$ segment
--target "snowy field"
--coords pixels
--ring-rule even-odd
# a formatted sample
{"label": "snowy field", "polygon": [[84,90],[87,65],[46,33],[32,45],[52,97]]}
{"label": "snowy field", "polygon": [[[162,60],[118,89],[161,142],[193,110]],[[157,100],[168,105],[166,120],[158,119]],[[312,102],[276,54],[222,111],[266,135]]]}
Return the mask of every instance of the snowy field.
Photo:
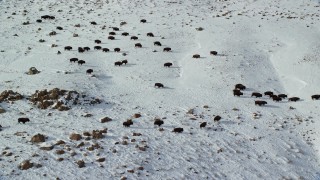
{"label": "snowy field", "polygon": [[[0,180],[17,179],[147,179],[192,179],[320,179],[320,137],[320,101],[310,97],[320,93],[320,2],[316,0],[298,0],[293,2],[288,0],[123,0],[76,0],[72,1],[58,0],[0,0],[0,126]],[[289,97],[278,102],[265,95],[266,90],[277,94],[285,94]],[[240,83],[246,86],[241,96],[234,96],[235,85]],[[27,74],[30,67],[35,67],[40,73],[32,75]],[[70,61],[71,57],[86,61],[82,65]],[[155,119],[160,119],[165,123],[159,127],[154,124]],[[122,124],[129,119],[134,123],[128,128]],[[78,47],[89,47],[90,51],[78,52]],[[128,60],[127,64],[115,66],[114,62]],[[29,118],[30,122],[18,123],[18,118]],[[250,96],[254,92],[262,93],[262,97],[257,98]],[[266,101],[267,105],[255,105],[256,100]],[[94,50],[95,46],[107,48],[111,51]],[[182,133],[172,132],[174,128],[184,128]],[[154,87],[155,83],[163,83],[163,88]],[[19,93],[12,98],[8,90]],[[298,102],[288,101],[293,97],[299,97]],[[172,63],[172,67],[163,67],[166,62]],[[166,47],[171,47],[171,52],[162,51]],[[72,51],[65,50],[65,46],[72,46]],[[55,18],[40,18],[47,14]],[[154,41],[159,41],[162,46],[155,46]],[[211,55],[209,51],[217,51],[218,55]],[[207,122],[206,127],[200,128],[202,122]],[[93,70],[92,74],[85,73],[89,69]],[[138,40],[132,40],[131,36],[137,36]],[[120,52],[114,52],[114,48],[120,48]],[[141,48],[134,46],[138,43],[142,44]],[[201,58],[192,58],[198,53]],[[213,120],[220,115],[221,120]],[[94,42],[100,40],[100,45]],[[153,37],[146,35],[152,33]]]}

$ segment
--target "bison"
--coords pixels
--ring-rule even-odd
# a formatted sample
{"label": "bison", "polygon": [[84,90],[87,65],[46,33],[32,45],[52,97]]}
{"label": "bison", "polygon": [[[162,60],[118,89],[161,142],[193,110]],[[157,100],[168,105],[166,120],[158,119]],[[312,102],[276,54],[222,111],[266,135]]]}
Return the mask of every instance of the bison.
{"label": "bison", "polygon": [[45,15],[41,16],[41,19],[50,19],[50,16],[48,15]]}
{"label": "bison", "polygon": [[208,122],[203,122],[200,124],[200,128],[202,128],[206,127],[207,123]]}
{"label": "bison", "polygon": [[113,36],[108,36],[108,39],[111,40],[115,40],[115,37]]}
{"label": "bison", "polygon": [[102,48],[102,51],[104,52],[108,52],[111,51],[107,48]]}
{"label": "bison", "polygon": [[316,94],[317,95],[312,95],[311,98],[313,100],[319,100],[320,99],[320,95]]}
{"label": "bison", "polygon": [[199,54],[195,54],[191,57],[194,58],[200,58],[200,55]]}
{"label": "bison", "polygon": [[57,34],[55,31],[53,31],[49,33],[49,36],[53,36]]}
{"label": "bison", "polygon": [[98,24],[94,21],[91,21],[90,24],[92,25],[96,25]]}
{"label": "bison", "polygon": [[133,36],[129,39],[134,40],[138,40],[138,37],[137,36]]}
{"label": "bison", "polygon": [[99,50],[103,47],[100,46],[94,46],[94,50]]}
{"label": "bison", "polygon": [[140,23],[146,23],[148,21],[146,19],[142,19],[141,18]]}
{"label": "bison", "polygon": [[210,51],[210,55],[217,55],[219,53],[216,51]]}
{"label": "bison", "polygon": [[120,35],[124,36],[128,36],[130,34],[126,32],[124,32]]}
{"label": "bison", "polygon": [[257,100],[256,102],[255,100],[255,105],[260,105],[258,106],[266,105],[268,103],[265,101]]}
{"label": "bison", "polygon": [[109,35],[113,35],[112,36],[117,34],[115,33],[117,32],[109,32]]}
{"label": "bison", "polygon": [[142,44],[140,43],[136,43],[135,46],[135,48],[142,48]]}
{"label": "bison", "polygon": [[240,96],[244,94],[240,91],[241,90],[235,89],[233,91],[233,95],[236,96],[240,97]]}
{"label": "bison", "polygon": [[120,52],[121,49],[119,48],[114,48],[114,52]]}
{"label": "bison", "polygon": [[146,34],[148,35],[146,36],[150,37],[154,37],[154,34],[150,32]]}
{"label": "bison", "polygon": [[94,42],[97,44],[101,44],[101,40],[95,40]]}
{"label": "bison", "polygon": [[125,64],[125,66],[128,62],[128,60],[122,60],[122,64]]}
{"label": "bison", "polygon": [[235,87],[235,89],[243,90],[247,89],[245,88],[247,87],[241,84],[236,84]]}
{"label": "bison", "polygon": [[18,123],[22,123],[25,124],[26,122],[30,122],[30,119],[28,118],[18,118]]}
{"label": "bison", "polygon": [[91,74],[93,71],[93,69],[87,69],[86,72],[86,74]]}
{"label": "bison", "polygon": [[284,99],[285,98],[287,98],[287,95],[285,94],[280,94],[277,96]]}
{"label": "bison", "polygon": [[122,62],[121,61],[117,61],[113,64],[116,66],[121,66],[122,64]]}
{"label": "bison", "polygon": [[295,102],[300,100],[300,98],[298,97],[292,97],[287,100],[289,101],[294,101]]}
{"label": "bison", "polygon": [[163,88],[165,86],[161,83],[155,83],[155,85],[154,86],[158,88]]}
{"label": "bison", "polygon": [[80,65],[87,63],[83,60],[79,60],[78,63]]}
{"label": "bison", "polygon": [[58,30],[63,30],[63,28],[59,26],[55,28]]}
{"label": "bison", "polygon": [[171,51],[171,48],[169,47],[165,47],[163,50],[163,52],[167,52]]}
{"label": "bison", "polygon": [[70,62],[74,62],[78,61],[78,58],[70,58]]}
{"label": "bison", "polygon": [[172,132],[178,133],[182,133],[183,132],[183,128],[174,128]]}
{"label": "bison", "polygon": [[282,101],[282,98],[275,95],[272,96],[273,101],[278,101],[276,102]]}
{"label": "bison", "polygon": [[154,125],[158,125],[160,127],[163,123],[164,125],[164,121],[159,119],[157,119],[154,121]]}
{"label": "bison", "polygon": [[171,67],[173,64],[170,62],[166,62],[168,63],[164,63],[164,67]]}
{"label": "bison", "polygon": [[70,46],[66,46],[65,45],[64,50],[68,50],[68,51],[72,50],[72,47]]}
{"label": "bison", "polygon": [[257,92],[253,92],[251,96],[251,97],[255,96],[256,98],[261,97],[262,97],[262,94]]}
{"label": "bison", "polygon": [[265,93],[264,91],[264,95],[271,97],[273,94],[274,93],[270,91],[266,91]]}
{"label": "bison", "polygon": [[82,47],[78,47],[78,51],[79,53],[83,53],[85,51]]}
{"label": "bison", "polygon": [[131,127],[129,126],[133,125],[133,121],[130,119],[128,120],[124,122],[123,121],[123,126],[126,127]]}
{"label": "bison", "polygon": [[156,46],[161,46],[162,45],[159,41],[155,41],[154,44]]}
{"label": "bison", "polygon": [[120,29],[117,27],[113,27],[111,28],[115,31],[119,31]]}
{"label": "bison", "polygon": [[59,52],[58,50],[57,54],[61,54],[60,50]]}
{"label": "bison", "polygon": [[91,49],[89,47],[85,47],[83,48],[85,51],[89,51]]}
{"label": "bison", "polygon": [[37,19],[36,21],[37,23],[41,23],[43,21],[41,19]]}
{"label": "bison", "polygon": [[221,116],[218,115],[214,117],[214,122],[217,122],[221,120]]}

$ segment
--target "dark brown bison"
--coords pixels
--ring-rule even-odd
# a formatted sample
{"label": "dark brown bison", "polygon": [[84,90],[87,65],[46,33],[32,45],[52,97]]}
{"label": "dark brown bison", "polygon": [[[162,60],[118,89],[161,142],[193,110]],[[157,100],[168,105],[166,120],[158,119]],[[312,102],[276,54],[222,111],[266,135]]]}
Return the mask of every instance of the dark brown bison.
{"label": "dark brown bison", "polygon": [[162,45],[159,41],[155,41],[154,44],[156,46],[162,46]]}
{"label": "dark brown bison", "polygon": [[292,97],[288,98],[288,101],[294,101],[295,102],[300,100],[300,98],[298,97]]}
{"label": "dark brown bison", "polygon": [[217,55],[219,53],[216,51],[210,51],[210,55]]}
{"label": "dark brown bison", "polygon": [[55,28],[58,30],[63,30],[63,28],[59,26]]}
{"label": "dark brown bison", "polygon": [[170,47],[166,47],[162,50],[165,52],[167,52],[171,51],[171,48]]}
{"label": "dark brown bison", "polygon": [[64,50],[68,50],[68,51],[72,50],[72,47],[70,46],[66,46],[65,45]]}
{"label": "dark brown bison", "polygon": [[117,32],[109,32],[109,35],[113,35],[112,36],[117,34],[115,33]]}
{"label": "dark brown bison", "polygon": [[55,31],[53,31],[49,33],[49,36],[53,36],[57,34]]}
{"label": "dark brown bison", "polygon": [[22,123],[25,124],[26,122],[30,122],[30,119],[28,118],[18,118],[18,123]]}
{"label": "dark brown bison", "polygon": [[320,95],[316,94],[317,95],[312,95],[311,98],[313,100],[319,100],[320,99]]}
{"label": "dark brown bison", "polygon": [[138,37],[137,36],[133,36],[129,39],[134,40],[138,40]]}
{"label": "dark brown bison", "polygon": [[160,127],[163,123],[164,125],[164,121],[159,119],[157,119],[154,121],[154,125],[158,125]]}
{"label": "dark brown bison", "polygon": [[114,52],[120,52],[122,50],[119,48],[114,48]]}
{"label": "dark brown bison", "polygon": [[264,95],[271,97],[273,94],[274,93],[270,91],[266,91],[265,93],[264,91]]}
{"label": "dark brown bison", "polygon": [[70,62],[74,62],[78,61],[78,58],[70,58]]}
{"label": "dark brown bison", "polygon": [[235,89],[243,90],[247,89],[245,88],[247,87],[241,84],[236,84],[235,87]]}
{"label": "dark brown bison", "polygon": [[83,60],[79,60],[78,63],[80,65],[87,63]]}
{"label": "dark brown bison", "polygon": [[164,63],[164,67],[171,67],[173,64],[170,62],[166,62],[168,63]]}
{"label": "dark brown bison", "polygon": [[118,31],[121,30],[117,27],[112,27],[113,31]]}
{"label": "dark brown bison", "polygon": [[136,43],[135,46],[135,48],[142,48],[142,44],[140,43]]}
{"label": "dark brown bison", "polygon": [[108,39],[111,40],[115,40],[115,37],[113,36],[108,36]]}
{"label": "dark brown bison", "polygon": [[59,52],[58,50],[57,54],[61,54],[60,50]]}
{"label": "dark brown bison", "polygon": [[89,51],[91,49],[89,47],[85,47],[83,48],[85,51]]}
{"label": "dark brown bison", "polygon": [[146,23],[148,21],[146,19],[142,19],[141,18],[140,23]]}
{"label": "dark brown bison", "polygon": [[148,35],[146,36],[150,37],[154,37],[154,34],[150,32],[146,34]]}
{"label": "dark brown bison", "polygon": [[90,24],[92,25],[96,25],[98,24],[94,21],[91,21]]}
{"label": "dark brown bison", "polygon": [[124,36],[128,36],[130,34],[126,32],[124,32],[120,35]]}
{"label": "dark brown bison", "polygon": [[48,15],[45,15],[41,16],[41,19],[50,19],[50,16]]}
{"label": "dark brown bison", "polygon": [[107,48],[102,48],[102,51],[104,52],[108,52],[111,51]]}
{"label": "dark brown bison", "polygon": [[165,86],[161,83],[155,83],[155,85],[154,86],[158,88],[163,88]]}
{"label": "dark brown bison", "polygon": [[221,116],[218,115],[214,117],[214,122],[217,122],[221,120]]}
{"label": "dark brown bison", "polygon": [[194,58],[200,58],[200,55],[199,54],[195,54],[191,57]]}
{"label": "dark brown bison", "polygon": [[268,103],[265,101],[257,100],[256,102],[255,100],[255,105],[260,105],[258,106],[266,105]]}
{"label": "dark brown bison", "polygon": [[287,95],[285,94],[280,94],[277,96],[284,99],[287,98]]}
{"label": "dark brown bison", "polygon": [[273,101],[278,101],[276,102],[282,101],[282,98],[275,95],[273,95],[272,98]]}
{"label": "dark brown bison", "polygon": [[41,23],[43,21],[41,19],[37,19],[36,21],[37,23]]}
{"label": "dark brown bison", "polygon": [[262,97],[262,94],[257,92],[253,92],[251,96],[251,97],[255,96],[256,98],[261,97]]}
{"label": "dark brown bison", "polygon": [[94,42],[97,44],[101,44],[101,40],[95,40]]}
{"label": "dark brown bison", "polygon": [[100,46],[94,46],[94,50],[99,50],[103,47]]}
{"label": "dark brown bison", "polygon": [[124,63],[126,65],[128,62],[128,60],[123,60],[121,61],[123,65]]}
{"label": "dark brown bison", "polygon": [[174,128],[172,132],[178,133],[182,133],[183,132],[183,128]]}
{"label": "dark brown bison", "polygon": [[85,51],[82,47],[78,47],[78,51],[79,53],[83,53]]}
{"label": "dark brown bison", "polygon": [[49,19],[54,20],[55,18],[55,16],[49,16]]}
{"label": "dark brown bison", "polygon": [[239,96],[239,97],[244,94],[238,89],[234,89],[233,92],[234,97],[235,96]]}
{"label": "dark brown bison", "polygon": [[93,69],[87,69],[86,72],[86,74],[91,74],[93,71]]}
{"label": "dark brown bison", "polygon": [[128,120],[124,122],[123,121],[123,126],[126,127],[131,127],[129,126],[133,125],[133,121],[132,120]]}
{"label": "dark brown bison", "polygon": [[207,123],[208,122],[203,122],[200,124],[200,128],[202,128],[206,127]]}
{"label": "dark brown bison", "polygon": [[113,64],[116,66],[121,66],[122,64],[122,62],[120,61],[118,61]]}

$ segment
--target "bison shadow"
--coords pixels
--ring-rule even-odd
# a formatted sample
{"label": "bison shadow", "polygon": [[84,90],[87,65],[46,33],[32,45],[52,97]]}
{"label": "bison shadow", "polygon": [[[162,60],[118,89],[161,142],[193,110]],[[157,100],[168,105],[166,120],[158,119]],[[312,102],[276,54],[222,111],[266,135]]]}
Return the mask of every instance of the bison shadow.
{"label": "bison shadow", "polygon": [[279,106],[271,105],[267,104],[263,106],[260,107],[273,108],[279,108]]}
{"label": "bison shadow", "polygon": [[134,63],[128,63],[125,65],[121,65],[121,67],[132,67],[138,65]]}

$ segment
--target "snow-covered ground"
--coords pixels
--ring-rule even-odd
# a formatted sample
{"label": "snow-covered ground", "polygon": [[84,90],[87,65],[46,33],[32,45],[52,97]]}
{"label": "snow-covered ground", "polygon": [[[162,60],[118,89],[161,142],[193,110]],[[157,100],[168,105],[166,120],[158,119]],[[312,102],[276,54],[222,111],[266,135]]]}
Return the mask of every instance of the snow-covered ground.
{"label": "snow-covered ground", "polygon": [[[265,1],[261,0],[123,0],[77,0],[73,1],[55,0],[40,1],[0,0],[0,92],[12,90],[21,94],[26,98],[16,101],[2,101],[0,105],[6,112],[0,115],[0,179],[191,179],[320,179],[320,142],[319,133],[320,123],[319,100],[312,100],[311,95],[320,94],[320,2],[315,0],[299,0],[294,2],[286,0]],[[38,90],[51,90],[56,88],[77,92],[89,99],[100,99],[100,104],[83,103],[74,105],[67,112],[50,108],[41,110],[31,103],[29,97]],[[276,103],[266,96],[259,98],[250,97],[252,92],[272,91],[276,94],[284,93],[291,97],[301,97],[298,102],[290,102],[286,99]],[[70,134],[89,132],[106,128],[107,132],[102,139],[82,139],[78,141],[69,139]],[[233,96],[234,85],[239,83],[245,84],[244,96]],[[39,133],[47,137],[43,143],[32,143],[30,138]],[[18,169],[23,160],[30,160],[33,164],[32,168],[25,170]],[[102,40],[101,48],[110,48],[110,53],[94,49],[96,39]],[[83,66],[70,62],[69,58],[77,58],[87,61]],[[41,73],[33,75],[26,74],[30,67],[36,67]],[[109,32],[113,31],[112,27],[118,27],[114,40],[108,40]],[[42,23],[35,22],[44,15],[56,16],[54,20],[42,19]],[[114,62],[128,59],[128,65],[114,66]],[[165,122],[160,128],[154,125],[155,118],[161,119]],[[267,101],[266,106],[258,106],[254,103],[257,99]],[[77,48],[89,46],[91,51],[79,53]],[[134,122],[129,128],[122,125],[129,118]],[[30,122],[18,123],[19,117],[28,117]],[[171,132],[176,126],[185,129],[182,133]],[[100,119],[108,116],[112,121],[101,124]],[[86,166],[79,169],[78,160],[83,160]],[[155,88],[154,83],[163,83],[165,88]],[[174,64],[169,68],[162,67],[167,61]],[[218,123],[213,120],[216,115],[223,117]],[[172,47],[172,52],[163,52],[164,47]],[[73,46],[72,51],[65,51],[64,46]],[[199,128],[201,122],[208,122],[205,128]],[[211,56],[209,51],[217,51],[219,55]],[[92,75],[86,74],[86,69],[93,69]],[[160,41],[162,46],[154,46],[154,41]],[[135,48],[135,43],[141,43],[143,48]],[[66,144],[53,145],[62,139]],[[130,36],[138,36],[139,40],[130,40]],[[191,58],[195,54],[200,54],[200,59]],[[122,49],[117,53],[112,50],[117,47]],[[51,31],[56,31],[57,35],[49,36]],[[120,36],[124,32],[129,32],[129,36]],[[151,31],[155,37],[146,36]],[[146,19],[147,23],[141,23],[140,19]],[[61,26],[64,30],[57,30],[56,26]],[[41,150],[49,146],[52,150]],[[91,25],[92,20],[98,25]],[[74,32],[80,36],[73,37]],[[135,114],[142,115],[136,119]]]}

